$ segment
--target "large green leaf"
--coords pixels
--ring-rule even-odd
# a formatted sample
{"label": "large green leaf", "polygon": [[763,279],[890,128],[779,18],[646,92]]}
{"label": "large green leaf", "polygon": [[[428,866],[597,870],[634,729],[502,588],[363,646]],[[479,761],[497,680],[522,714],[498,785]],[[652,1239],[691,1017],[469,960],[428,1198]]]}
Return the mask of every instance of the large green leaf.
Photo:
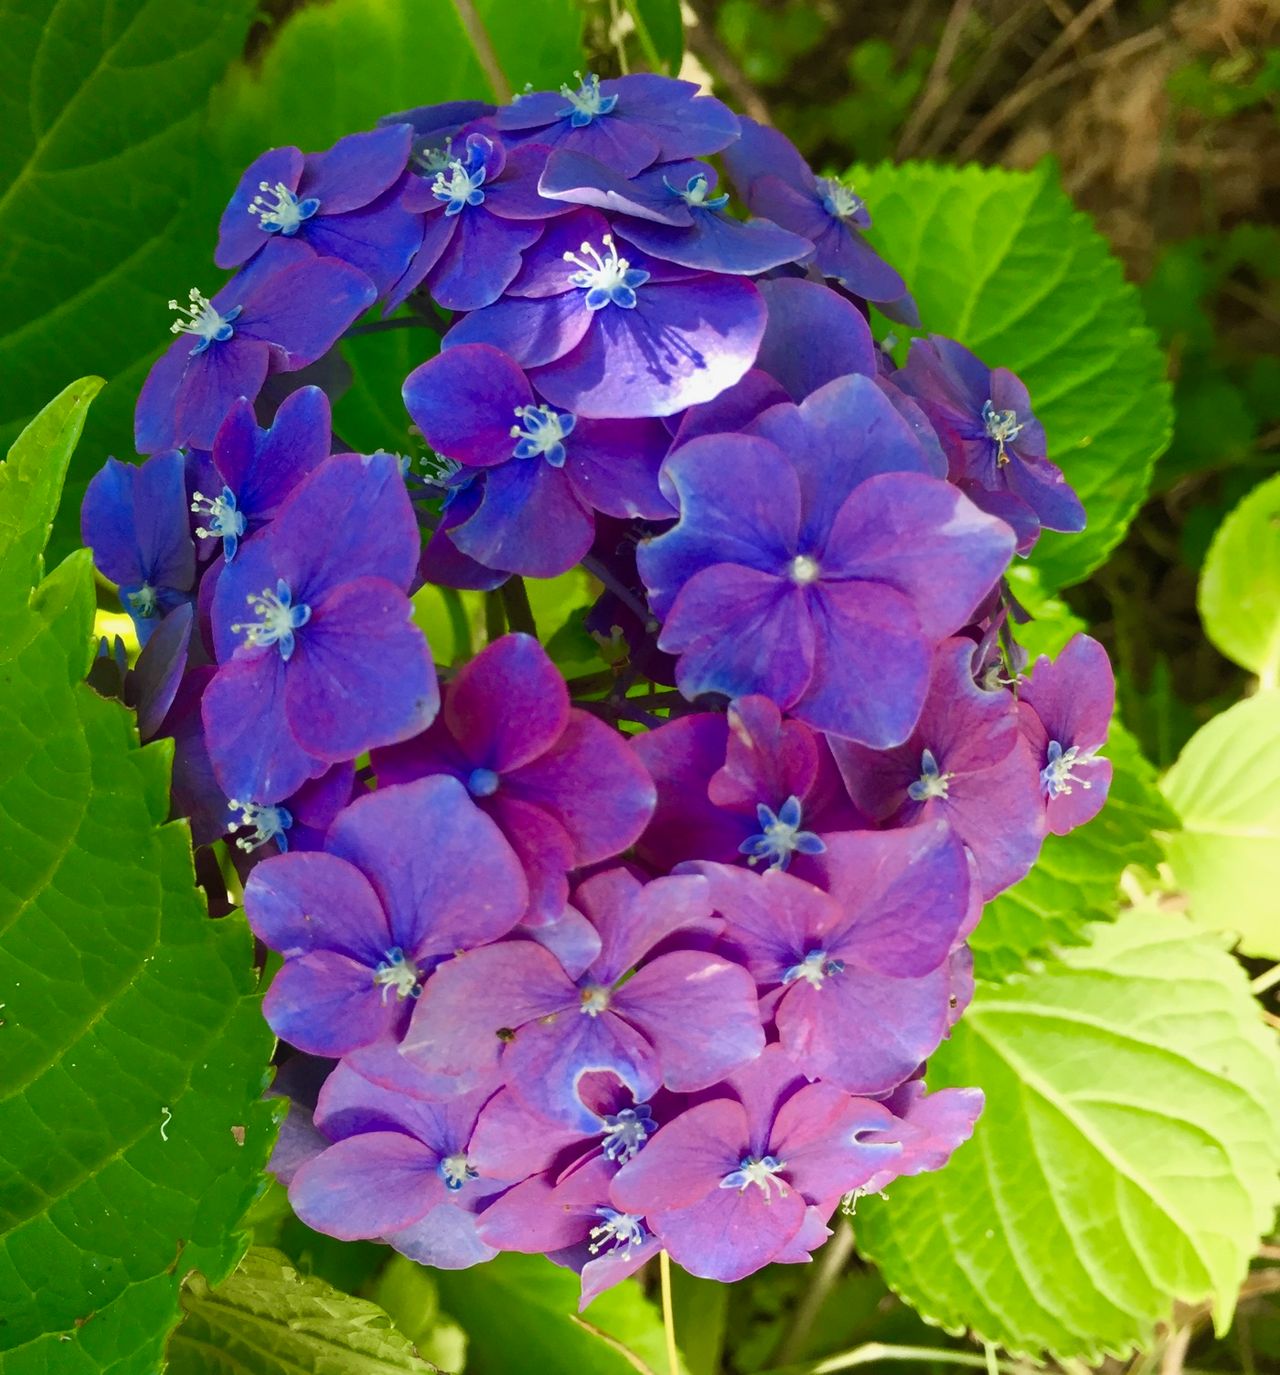
{"label": "large green leaf", "polygon": [[438,351],[439,341],[433,331],[418,327],[408,327],[351,337],[340,344],[343,357],[351,371],[351,383],[335,403],[333,425],[342,442],[357,452],[370,453],[380,449],[412,457],[416,462],[428,451],[420,435],[411,432],[412,422],[402,400],[402,387],[407,374]]}
{"label": "large green leaf", "polygon": [[680,0],[622,0],[635,26],[638,39],[648,65],[655,71],[664,71],[673,76],[679,74],[684,50],[683,19]]}
{"label": "large green leaf", "polygon": [[1212,1300],[1218,1329],[1224,1331],[1259,1236],[1273,1225],[1280,1160],[1280,1060],[1238,964],[1180,917],[1135,910],[1035,976],[980,988],[975,1001],[947,1044],[930,1061],[930,1085],[975,1084],[988,1100],[974,1137],[942,1171],[893,1183],[886,1197],[861,1200],[855,1222],[862,1250],[879,1264],[890,1285],[932,1322],[1026,1354],[1096,1360],[1150,1343],[1155,1324],[1170,1318],[1175,1301]]}
{"label": "large green leaf", "polygon": [[[416,106],[460,99],[493,99],[493,94],[452,0],[334,0],[293,13],[274,37],[260,62],[236,68],[216,102],[219,145],[233,161],[247,162],[266,147],[291,142],[307,150],[324,147],[343,135],[372,125],[380,116]],[[576,0],[474,0],[476,10],[487,31],[499,63],[513,89],[557,87],[581,64],[582,9]]]}
{"label": "large green leaf", "polygon": [[214,275],[210,260],[220,207],[234,184],[234,174],[220,173],[205,147],[207,92],[241,48],[256,5],[252,0],[0,0],[0,215],[0,443],[10,443],[32,413],[33,399],[50,395],[87,370],[96,370],[113,383],[93,413],[68,484],[68,496],[55,538],[55,552],[64,553],[76,544],[76,519],[82,487],[110,450],[123,458],[131,456],[133,400],[151,359],[168,340],[166,300],[198,284],[207,291]]}
{"label": "large green leaf", "polygon": [[917,300],[925,329],[957,338],[991,365],[1012,368],[1027,383],[1036,412],[1048,431],[1051,455],[1084,501],[1090,524],[1081,535],[1044,534],[1031,559],[1047,592],[1078,581],[1099,565],[1121,537],[1149,487],[1154,462],[1170,440],[1172,415],[1162,353],[1143,319],[1137,291],[1123,280],[1121,267],[1086,217],[1072,207],[1049,163],[1027,173],[989,168],[886,164],[857,171],[858,190],[865,195],[876,223],[871,238],[903,275]]}
{"label": "large green leaf", "polygon": [[511,1333],[519,1333],[521,1367],[539,1375],[637,1375],[638,1371],[665,1369],[662,1321],[635,1281],[626,1281],[598,1298],[579,1321],[576,1315],[579,1286],[577,1277],[540,1256],[506,1253],[481,1267],[461,1272],[439,1271],[434,1276],[444,1310],[460,1323],[467,1335],[467,1375],[510,1375],[512,1368]]}
{"label": "large green leaf", "polygon": [[1280,689],[1271,689],[1241,702],[1209,721],[1189,741],[1163,780],[1164,792],[1181,817],[1182,828],[1169,842],[1168,857],[1176,882],[1187,893],[1193,916],[1200,924],[1236,934],[1243,953],[1280,959]]}
{"label": "large green leaf", "polygon": [[246,1254],[232,1277],[214,1288],[202,1276],[194,1276],[183,1291],[184,1323],[174,1334],[168,1350],[170,1375],[293,1375],[303,1371],[324,1371],[326,1375],[430,1375],[438,1369],[420,1356],[413,1341],[397,1329],[386,1313],[372,1302],[343,1293],[317,1277],[301,1275],[280,1252],[255,1246]]}
{"label": "large green leaf", "polygon": [[233,1267],[243,1244],[233,1231],[257,1187],[273,1134],[273,1113],[260,1101],[273,1043],[259,1009],[249,932],[239,917],[210,922],[194,877],[186,823],[167,822],[171,743],[139,747],[132,715],[80,682],[90,659],[94,596],[88,551],[74,554],[38,586],[41,548],[89,401],[101,383],[94,379],[69,387],[25,432],[0,470],[0,907],[0,983],[5,999],[0,1085],[0,1345],[6,1375],[54,1371],[149,1375],[158,1368],[165,1338],[178,1318],[181,1277],[194,1268],[218,1280]]}
{"label": "large green leaf", "polygon": [[1024,879],[988,904],[970,941],[979,977],[1001,978],[1055,946],[1080,944],[1090,922],[1113,917],[1120,906],[1120,876],[1129,865],[1156,866],[1163,852],[1152,831],[1170,831],[1177,821],[1162,797],[1151,765],[1144,759],[1133,737],[1119,723],[1113,723],[1105,753],[1113,762],[1113,782],[1105,807],[1095,819],[1065,836],[1048,836],[1036,865]]}
{"label": "large green leaf", "polygon": [[1259,485],[1229,514],[1218,529],[1205,561],[1199,588],[1199,610],[1209,638],[1227,656],[1257,675],[1264,687],[1280,687],[1280,474]]}

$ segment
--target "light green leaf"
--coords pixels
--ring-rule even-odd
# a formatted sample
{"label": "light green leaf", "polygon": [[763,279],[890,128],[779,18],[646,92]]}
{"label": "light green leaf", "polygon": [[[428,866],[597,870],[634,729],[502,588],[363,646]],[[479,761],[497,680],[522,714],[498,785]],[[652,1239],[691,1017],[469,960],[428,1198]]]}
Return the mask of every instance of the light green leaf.
{"label": "light green leaf", "polygon": [[1246,699],[1209,721],[1189,741],[1163,781],[1164,793],[1181,818],[1182,828],[1168,843],[1168,859],[1178,886],[1186,892],[1194,919],[1202,925],[1234,933],[1244,954],[1280,958],[1280,690],[1270,690]]}
{"label": "light green leaf", "polygon": [[1113,781],[1106,805],[1095,819],[1065,836],[1048,836],[1036,865],[1024,879],[988,904],[970,941],[979,977],[1001,978],[1054,947],[1079,944],[1090,922],[1113,917],[1120,907],[1120,876],[1129,865],[1155,867],[1163,853],[1153,831],[1173,830],[1177,822],[1161,795],[1152,766],[1144,759],[1133,737],[1115,721],[1104,753],[1113,760]]}
{"label": "light green leaf", "polygon": [[125,459],[132,454],[133,400],[151,359],[168,340],[166,300],[197,284],[207,290],[215,275],[210,260],[219,212],[236,179],[219,175],[205,148],[207,92],[242,46],[256,4],[250,0],[0,0],[0,198],[0,445],[11,442],[31,414],[33,398],[49,396],[88,369],[113,381],[93,416],[72,472],[54,546],[59,554],[75,546],[79,499],[86,481],[110,450]]}
{"label": "light green leaf", "polygon": [[854,1222],[860,1245],[895,1289],[930,1321],[1023,1354],[1097,1360],[1150,1343],[1156,1323],[1170,1319],[1175,1302],[1212,1301],[1218,1331],[1224,1331],[1257,1241],[1273,1224],[1280,1159],[1280,1060],[1238,963],[1180,917],[1135,910],[1113,925],[1096,927],[1091,945],[1071,950],[1041,973],[1000,986],[980,985],[976,999],[948,1042],[930,1061],[930,1085],[977,1084],[986,1093],[986,1107],[973,1138],[941,1172],[894,1182],[885,1198],[862,1199]]}
{"label": "light green leaf", "polygon": [[213,1288],[201,1275],[191,1278],[181,1295],[186,1318],[170,1342],[168,1371],[173,1375],[297,1375],[301,1371],[324,1371],[326,1375],[430,1375],[438,1369],[421,1357],[411,1339],[396,1328],[389,1316],[374,1303],[343,1293],[317,1277],[301,1275],[279,1251],[252,1247],[229,1280]]}
{"label": "light green leaf", "polygon": [[1154,461],[1170,440],[1172,415],[1163,355],[1144,321],[1136,290],[1124,281],[1121,267],[1086,217],[1074,209],[1048,163],[1028,172],[991,168],[884,164],[856,171],[858,190],[866,197],[875,225],[870,237],[904,277],[918,302],[925,330],[957,338],[991,366],[1007,366],[1022,377],[1049,436],[1050,454],[1084,502],[1090,523],[1081,535],[1044,534],[1031,557],[1046,592],[1077,582],[1099,565],[1120,539],[1149,488]]}
{"label": "light green leaf", "polygon": [[520,1365],[538,1375],[643,1375],[664,1368],[662,1320],[634,1280],[627,1280],[598,1298],[580,1319],[576,1317],[579,1288],[577,1276],[540,1256],[505,1253],[483,1266],[466,1271],[439,1271],[434,1276],[444,1310],[461,1324],[468,1337],[467,1375],[511,1375],[511,1332],[520,1334]]}
{"label": "light green leaf", "polygon": [[[383,115],[427,104],[464,99],[491,100],[493,95],[452,0],[335,0],[293,12],[273,38],[259,63],[237,67],[217,101],[219,146],[230,159],[244,165],[266,147],[294,143],[307,151],[326,147],[343,135],[371,126]],[[487,31],[500,65],[513,89],[557,87],[581,64],[582,9],[576,0],[475,0],[475,7]]]}
{"label": "light green leaf", "polygon": [[210,922],[194,877],[186,823],[168,823],[171,741],[140,749],[132,715],[80,682],[90,657],[94,594],[88,551],[73,554],[33,591],[43,539],[85,410],[100,383],[92,379],[67,389],[20,438],[0,472],[0,923],[0,984],[5,1004],[0,1032],[0,1343],[6,1375],[54,1371],[152,1375],[176,1320],[181,1277],[193,1268],[219,1279],[233,1267],[243,1244],[233,1231],[258,1185],[273,1133],[273,1113],[260,1101],[274,1043],[260,1015],[249,931],[238,917]]}
{"label": "light green leaf", "polygon": [[641,47],[652,70],[674,76],[678,74],[683,57],[684,46],[683,23],[680,0],[623,0],[634,23]]}
{"label": "light green leaf", "polygon": [[1263,687],[1280,687],[1280,474],[1257,486],[1221,523],[1206,557],[1199,588],[1199,609],[1207,634],[1222,653],[1258,676]]}

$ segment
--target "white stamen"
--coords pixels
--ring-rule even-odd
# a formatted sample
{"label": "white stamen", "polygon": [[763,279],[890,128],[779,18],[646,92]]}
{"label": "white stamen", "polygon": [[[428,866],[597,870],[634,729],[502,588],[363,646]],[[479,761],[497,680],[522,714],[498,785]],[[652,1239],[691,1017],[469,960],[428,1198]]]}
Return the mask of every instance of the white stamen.
{"label": "white stamen", "polygon": [[998,445],[997,464],[1002,467],[1011,461],[1006,451],[1006,445],[1014,441],[1024,427],[1024,423],[1019,423],[1016,411],[1010,409],[996,410],[992,400],[988,399],[984,404],[982,412],[986,435]]}
{"label": "white stamen", "polygon": [[167,303],[170,309],[178,312],[179,318],[170,324],[171,334],[178,335],[185,333],[196,336],[197,342],[191,353],[196,354],[205,351],[213,342],[224,342],[234,334],[233,322],[241,312],[241,306],[232,307],[225,315],[219,313],[210,300],[193,287],[188,294],[188,303],[184,305],[172,299]]}
{"label": "white stamen", "polygon": [[818,580],[821,572],[820,567],[816,560],[810,556],[802,554],[795,557],[791,562],[788,569],[789,576],[794,583],[801,586],[809,585]]}
{"label": "white stamen", "polygon": [[269,183],[264,181],[259,183],[259,193],[248,208],[249,214],[257,217],[261,228],[264,232],[292,237],[304,221],[315,215],[319,209],[320,203],[316,197],[300,198],[282,182]]}

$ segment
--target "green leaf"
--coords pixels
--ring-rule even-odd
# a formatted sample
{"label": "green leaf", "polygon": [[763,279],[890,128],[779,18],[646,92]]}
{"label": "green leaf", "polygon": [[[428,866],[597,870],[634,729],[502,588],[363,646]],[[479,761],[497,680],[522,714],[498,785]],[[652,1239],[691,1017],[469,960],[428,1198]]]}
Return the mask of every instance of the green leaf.
{"label": "green leaf", "polygon": [[1258,676],[1263,687],[1280,687],[1280,474],[1259,485],[1228,515],[1219,528],[1206,557],[1199,588],[1199,611],[1208,636],[1222,653]]}
{"label": "green leaf", "polygon": [[1180,917],[1135,910],[1037,975],[998,986],[984,985],[950,1040],[930,1061],[930,1084],[978,1084],[988,1100],[974,1138],[938,1173],[896,1181],[885,1199],[862,1199],[854,1221],[862,1250],[879,1265],[890,1285],[929,1320],[954,1332],[964,1328],[1015,1353],[1097,1360],[1150,1344],[1156,1323],[1171,1319],[1174,1303],[1212,1300],[1218,1332],[1224,1331],[1259,1236],[1272,1227],[1280,1162],[1280,1061],[1238,964]]}
{"label": "green leaf", "polygon": [[63,554],[75,545],[79,499],[88,478],[111,449],[123,458],[131,455],[133,400],[151,359],[168,340],[166,301],[199,283],[207,291],[215,276],[210,259],[220,207],[235,184],[212,163],[205,145],[207,92],[242,46],[255,6],[254,0],[32,0],[0,0],[0,126],[6,131],[0,147],[0,288],[0,443],[10,443],[32,413],[32,398],[48,396],[88,369],[113,381],[93,416],[70,479],[54,548]]}
{"label": "green leaf", "polygon": [[11,451],[7,462],[0,469],[0,616],[12,617],[16,625],[28,621],[30,615],[27,603],[31,590],[43,579],[43,556],[65,479],[91,403],[103,386],[102,379],[90,377],[71,384],[35,418]]}
{"label": "green leaf", "polygon": [[1201,925],[1234,933],[1244,954],[1280,959],[1280,690],[1270,690],[1246,699],[1209,721],[1189,741],[1163,781],[1164,793],[1179,815],[1183,828],[1168,841],[1168,860],[1178,886],[1186,892],[1194,919]]}
{"label": "green leaf", "polygon": [[1177,822],[1161,795],[1153,769],[1142,756],[1134,738],[1117,722],[1113,722],[1105,754],[1113,760],[1113,781],[1106,805],[1095,819],[1065,836],[1048,836],[1036,865],[1024,879],[988,904],[970,941],[979,977],[1000,979],[1051,948],[1081,943],[1089,923],[1113,917],[1120,908],[1120,877],[1130,865],[1154,867],[1163,855],[1153,831],[1173,830]]}
{"label": "green leaf", "polygon": [[248,1252],[230,1279],[213,1288],[201,1275],[191,1278],[182,1295],[186,1318],[169,1343],[169,1375],[222,1375],[223,1371],[246,1375],[296,1375],[300,1371],[323,1371],[328,1375],[429,1375],[438,1369],[420,1356],[412,1340],[397,1329],[388,1315],[374,1303],[343,1293],[319,1278],[300,1275],[280,1252],[256,1247]]}
{"label": "green leaf", "polygon": [[[231,160],[243,164],[271,145],[295,144],[307,151],[326,147],[344,134],[372,126],[380,116],[425,104],[464,99],[493,99],[492,92],[452,0],[335,0],[295,11],[278,30],[259,63],[236,68],[216,101],[219,146]],[[474,0],[476,10],[487,31],[499,63],[513,89],[557,87],[581,64],[582,9],[576,0]]]}
{"label": "green leaf", "polygon": [[6,1375],[57,1371],[152,1375],[176,1320],[181,1277],[193,1268],[218,1279],[232,1268],[243,1245],[233,1231],[257,1187],[274,1132],[274,1113],[260,1101],[274,1043],[260,1015],[249,931],[238,916],[210,922],[195,882],[186,823],[168,823],[171,741],[140,748],[132,715],[80,682],[90,657],[95,594],[88,551],[73,554],[36,588],[42,542],[86,407],[100,384],[92,379],[67,389],[20,438],[0,472],[0,855],[0,983],[5,999],[0,1045],[0,1288],[5,1297],[0,1343]]}
{"label": "green leaf", "polygon": [[1164,358],[1144,320],[1136,290],[1124,281],[1121,266],[1085,216],[1073,208],[1049,163],[1027,172],[972,166],[956,168],[920,163],[859,169],[855,175],[876,223],[870,237],[904,277],[917,300],[925,329],[957,338],[990,365],[1009,367],[1023,378],[1050,440],[1050,454],[1084,502],[1090,523],[1081,535],[1044,534],[1031,557],[1046,592],[1077,582],[1102,563],[1120,539],[1149,488],[1154,462],[1169,441],[1172,419]]}
{"label": "green leaf", "polygon": [[683,23],[680,0],[623,0],[633,22],[647,61],[654,71],[664,71],[673,76],[678,74],[683,57],[684,46]]}
{"label": "green leaf", "polygon": [[351,445],[354,452],[371,453],[380,449],[413,457],[416,465],[427,449],[420,435],[410,433],[411,421],[403,402],[401,390],[408,373],[439,351],[439,339],[429,328],[409,327],[346,338],[339,347],[351,371],[351,384],[334,403],[334,427],[344,443]]}
{"label": "green leaf", "polygon": [[466,1271],[438,1271],[434,1276],[444,1310],[461,1324],[468,1337],[467,1375],[511,1375],[511,1333],[519,1333],[521,1367],[539,1375],[636,1375],[665,1369],[662,1321],[635,1281],[629,1279],[595,1300],[582,1320],[576,1317],[579,1283],[576,1274],[553,1265],[542,1256],[505,1253],[483,1266]]}

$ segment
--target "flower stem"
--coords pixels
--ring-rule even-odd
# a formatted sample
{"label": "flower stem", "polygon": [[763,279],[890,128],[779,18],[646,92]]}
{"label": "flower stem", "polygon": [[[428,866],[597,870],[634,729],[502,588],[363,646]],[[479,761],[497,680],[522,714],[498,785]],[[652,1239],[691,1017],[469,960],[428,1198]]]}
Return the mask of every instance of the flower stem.
{"label": "flower stem", "polygon": [[593,555],[587,555],[581,561],[582,567],[600,582],[640,619],[642,625],[647,625],[652,618],[652,614],[646,604],[622,582],[618,579],[604,563]]}
{"label": "flower stem", "polygon": [[798,1359],[803,1351],[806,1339],[822,1307],[853,1253],[854,1236],[852,1227],[845,1222],[819,1252],[811,1280],[802,1294],[791,1322],[772,1358],[783,1366]]}
{"label": "flower stem", "polygon": [[526,633],[536,638],[537,630],[524,579],[517,575],[513,575],[499,589],[508,624],[511,630]]}
{"label": "flower stem", "polygon": [[453,0],[454,6],[476,56],[497,101],[505,105],[512,99],[513,89],[501,66],[491,39],[478,12],[474,0]]}
{"label": "flower stem", "polygon": [[506,628],[502,595],[497,590],[484,593],[484,607],[486,642],[491,644],[505,633]]}
{"label": "flower stem", "polygon": [[[771,1369],[760,1375],[837,1375],[841,1372],[882,1362],[922,1362],[953,1365],[986,1371],[991,1369],[986,1355],[940,1347],[898,1345],[870,1342],[843,1353],[812,1362]],[[1033,1368],[1019,1363],[995,1361],[995,1369],[999,1375],[1028,1375]]]}
{"label": "flower stem", "polygon": [[459,592],[455,589],[441,587],[440,592],[446,611],[454,642],[451,662],[456,665],[472,657],[474,651],[471,626],[465,605]]}
{"label": "flower stem", "polygon": [[679,1357],[675,1334],[673,1309],[671,1265],[668,1253],[663,1249],[659,1254],[661,1300],[669,1375],[680,1375]]}

